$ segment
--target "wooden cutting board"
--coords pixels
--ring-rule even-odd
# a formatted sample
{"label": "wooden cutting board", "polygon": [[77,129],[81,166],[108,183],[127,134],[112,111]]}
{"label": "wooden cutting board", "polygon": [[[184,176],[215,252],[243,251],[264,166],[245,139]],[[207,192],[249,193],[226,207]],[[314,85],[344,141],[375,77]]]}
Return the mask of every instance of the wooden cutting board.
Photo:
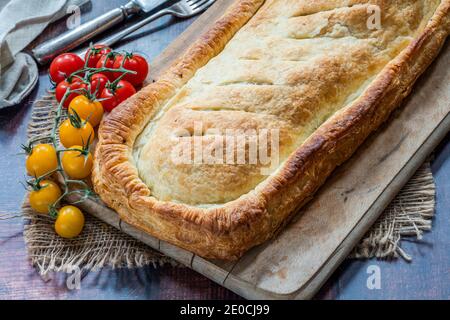
{"label": "wooden cutting board", "polygon": [[[450,52],[448,42],[438,59],[418,82],[412,94],[386,124],[370,137],[352,158],[335,171],[309,204],[296,217],[277,238],[251,250],[237,262],[229,263],[207,260],[144,233],[120,220],[116,213],[102,204],[91,201],[85,203],[82,209],[191,268],[242,296],[251,299],[310,299],[367,231],[394,197],[450,129],[450,71]],[[153,75],[154,79],[193,41],[209,28],[232,2],[228,0],[217,0],[216,4],[195,21],[182,35],[153,62]]]}

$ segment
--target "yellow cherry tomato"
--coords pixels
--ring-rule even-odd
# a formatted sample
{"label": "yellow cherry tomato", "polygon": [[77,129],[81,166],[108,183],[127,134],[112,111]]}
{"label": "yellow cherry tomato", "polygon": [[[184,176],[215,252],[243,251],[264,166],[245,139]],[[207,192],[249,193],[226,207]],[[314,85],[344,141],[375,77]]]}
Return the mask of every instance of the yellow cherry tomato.
{"label": "yellow cherry tomato", "polygon": [[52,145],[48,144],[38,144],[32,148],[31,154],[27,158],[26,163],[26,167],[28,175],[35,177],[40,177],[56,169],[58,165],[57,160],[56,150]]}
{"label": "yellow cherry tomato", "polygon": [[90,101],[87,97],[83,95],[79,95],[70,102],[69,107],[69,114],[74,114],[73,109],[78,114],[81,119],[87,119],[92,126],[95,127],[99,124],[102,118],[104,112],[103,107],[101,103],[97,101]]}
{"label": "yellow cherry tomato", "polygon": [[30,204],[32,208],[36,211],[40,213],[45,214],[49,213],[49,206],[55,203],[61,196],[61,191],[59,187],[55,182],[48,180],[43,180],[39,182],[39,189],[31,191],[29,197]]}
{"label": "yellow cherry tomato", "polygon": [[76,145],[69,148],[70,149],[78,149],[74,150],[65,151],[62,158],[62,165],[64,170],[70,178],[75,179],[83,179],[89,176],[92,170],[93,164],[93,159],[91,153],[87,151],[87,155],[84,155],[81,150],[83,150],[82,146]]}
{"label": "yellow cherry tomato", "polygon": [[64,147],[68,148],[74,145],[85,145],[89,141],[91,144],[95,137],[95,133],[93,127],[89,122],[85,122],[85,120],[81,119],[81,123],[76,124],[67,119],[61,125],[59,129],[60,140]]}
{"label": "yellow cherry tomato", "polygon": [[69,205],[61,208],[58,213],[57,218],[55,222],[55,230],[58,235],[64,238],[68,238],[69,239],[77,237],[81,232],[84,226],[85,220],[83,213],[76,207],[71,205]]}

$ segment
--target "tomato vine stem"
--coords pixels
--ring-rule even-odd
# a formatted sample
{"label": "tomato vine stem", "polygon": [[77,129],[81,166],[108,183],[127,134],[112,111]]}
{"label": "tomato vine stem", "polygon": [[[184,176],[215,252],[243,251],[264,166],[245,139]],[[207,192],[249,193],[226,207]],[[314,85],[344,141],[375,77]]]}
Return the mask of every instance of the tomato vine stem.
{"label": "tomato vine stem", "polygon": [[[72,148],[66,149],[60,147],[57,132],[64,114],[63,106],[68,97],[74,93],[87,96],[90,101],[97,100],[98,86],[93,93],[90,80],[93,75],[106,72],[121,73],[119,77],[112,82],[108,82],[108,86],[117,86],[117,83],[127,74],[137,74],[137,71],[128,70],[123,67],[123,61],[119,68],[109,68],[104,66],[99,68],[87,67],[87,59],[84,67],[70,75],[66,80],[70,83],[74,77],[79,79],[85,84],[87,88],[82,88],[74,89],[68,88],[58,105],[55,116],[52,128],[49,135],[42,135],[29,140],[27,146],[23,146],[31,151],[34,144],[38,142],[50,141],[56,152],[57,164],[57,168],[39,177],[35,177],[26,182],[36,183],[40,181],[44,178],[56,174],[61,178],[60,181],[63,191],[61,195],[49,208],[49,214],[53,217],[57,217],[57,209],[60,205],[61,201],[66,200],[69,195],[78,194],[82,196],[72,204],[80,203],[89,198],[98,199],[97,195],[93,191],[86,181],[82,180],[71,179],[64,170],[62,162],[62,153],[68,151],[72,151],[89,152],[89,148],[81,150]],[[111,55],[119,53],[112,50]],[[75,184],[79,188],[73,189]]]}

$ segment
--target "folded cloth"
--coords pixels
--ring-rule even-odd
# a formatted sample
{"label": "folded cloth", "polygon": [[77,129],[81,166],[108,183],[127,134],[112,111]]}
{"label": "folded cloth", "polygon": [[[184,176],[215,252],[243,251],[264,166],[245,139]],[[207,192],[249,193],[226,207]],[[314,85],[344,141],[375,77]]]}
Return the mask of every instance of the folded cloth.
{"label": "folded cloth", "polygon": [[38,36],[46,28],[48,24],[61,18],[73,11],[73,6],[80,6],[90,0],[0,0],[0,109],[6,107],[13,106],[21,102],[32,90],[37,83],[38,75],[38,69],[36,63],[30,55],[20,52]]}

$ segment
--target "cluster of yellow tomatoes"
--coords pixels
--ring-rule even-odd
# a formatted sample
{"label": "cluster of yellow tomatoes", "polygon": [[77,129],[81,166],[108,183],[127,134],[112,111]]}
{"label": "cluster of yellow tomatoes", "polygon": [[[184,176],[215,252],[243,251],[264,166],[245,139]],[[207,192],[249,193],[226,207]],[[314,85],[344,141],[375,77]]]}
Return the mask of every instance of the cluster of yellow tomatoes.
{"label": "cluster of yellow tomatoes", "polygon": [[[84,214],[76,207],[72,205],[67,205],[57,210],[56,208],[64,197],[72,192],[69,187],[74,184],[82,185],[86,195],[91,193],[87,183],[82,181],[92,173],[93,161],[90,146],[95,137],[94,128],[98,126],[103,116],[104,110],[110,112],[118,105],[136,92],[135,87],[141,86],[147,75],[149,68],[146,59],[137,54],[115,52],[103,45],[95,45],[89,49],[84,59],[72,53],[65,53],[55,58],[50,66],[49,73],[51,79],[55,86],[55,99],[60,103],[54,129],[51,143],[30,144],[24,148],[28,155],[26,161],[27,174],[34,178],[26,182],[31,189],[29,197],[31,207],[40,214],[47,214],[56,217],[55,226],[56,233],[65,238],[74,238],[81,233],[85,223]],[[59,119],[63,108],[67,110],[68,119],[60,123]],[[65,181],[59,184],[49,179],[57,174]],[[59,141],[64,148],[60,150],[55,137],[57,128],[59,132]],[[63,184],[64,191],[59,188]]]}
{"label": "cluster of yellow tomatoes", "polygon": [[[103,114],[103,108],[100,101],[90,101],[85,95],[79,95],[71,101],[67,120],[63,121],[59,128],[60,143],[66,148],[61,151],[60,161],[64,172],[70,179],[78,180],[87,178],[91,173],[93,165],[93,157],[88,147],[95,137],[94,127],[99,124]],[[30,149],[26,162],[26,168],[29,175],[35,177],[46,177],[58,171],[58,152],[52,144],[37,144]],[[62,192],[58,184],[48,179],[41,180],[37,178],[29,197],[31,207],[39,213],[48,214],[54,204],[58,203],[62,196]],[[80,234],[84,225],[84,215],[77,207],[69,205],[63,207],[58,211],[55,223],[55,230],[62,238],[74,238]]]}

